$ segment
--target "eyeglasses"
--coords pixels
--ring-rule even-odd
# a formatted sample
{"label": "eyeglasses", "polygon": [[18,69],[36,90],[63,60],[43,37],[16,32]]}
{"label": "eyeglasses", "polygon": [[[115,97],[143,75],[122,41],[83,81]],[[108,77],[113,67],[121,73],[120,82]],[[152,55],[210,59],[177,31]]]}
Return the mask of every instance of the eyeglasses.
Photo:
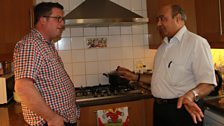
{"label": "eyeglasses", "polygon": [[60,16],[42,16],[48,18],[52,18],[57,19],[57,20],[59,23],[65,20],[65,18]]}

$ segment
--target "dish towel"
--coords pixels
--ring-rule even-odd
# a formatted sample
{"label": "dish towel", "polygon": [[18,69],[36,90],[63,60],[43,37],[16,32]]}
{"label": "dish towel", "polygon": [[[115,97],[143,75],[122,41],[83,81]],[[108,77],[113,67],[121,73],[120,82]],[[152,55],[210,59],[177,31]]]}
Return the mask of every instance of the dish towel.
{"label": "dish towel", "polygon": [[101,110],[97,110],[97,126],[128,126],[129,119],[128,112],[128,107],[120,107],[118,108],[114,108]]}

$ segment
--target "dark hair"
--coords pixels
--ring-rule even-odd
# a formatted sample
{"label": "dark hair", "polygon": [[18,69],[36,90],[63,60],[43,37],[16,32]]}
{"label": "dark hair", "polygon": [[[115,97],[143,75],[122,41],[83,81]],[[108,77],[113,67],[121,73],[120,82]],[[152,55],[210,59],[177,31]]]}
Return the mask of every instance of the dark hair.
{"label": "dark hair", "polygon": [[184,21],[188,20],[187,19],[187,17],[183,9],[178,5],[174,4],[175,5],[171,5],[172,11],[172,17],[177,16],[175,15],[180,14],[181,15],[181,19]]}
{"label": "dark hair", "polygon": [[64,9],[62,5],[58,3],[48,2],[42,2],[38,4],[34,7],[34,25],[36,25],[39,20],[41,16],[49,16],[52,12],[52,8],[58,8],[62,10]]}

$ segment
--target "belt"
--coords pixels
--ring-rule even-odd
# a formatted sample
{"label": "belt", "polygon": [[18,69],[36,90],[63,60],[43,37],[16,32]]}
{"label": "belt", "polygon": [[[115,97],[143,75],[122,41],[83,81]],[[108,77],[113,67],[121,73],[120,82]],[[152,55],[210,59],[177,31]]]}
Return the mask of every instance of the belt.
{"label": "belt", "polygon": [[177,103],[178,99],[178,98],[171,99],[167,99],[157,98],[154,97],[154,101],[158,104],[168,104]]}

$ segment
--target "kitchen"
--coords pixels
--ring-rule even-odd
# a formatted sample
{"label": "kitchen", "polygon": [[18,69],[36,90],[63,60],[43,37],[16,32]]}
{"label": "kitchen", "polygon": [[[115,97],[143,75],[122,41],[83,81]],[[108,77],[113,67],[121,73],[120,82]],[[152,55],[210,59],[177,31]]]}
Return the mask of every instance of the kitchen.
{"label": "kitchen", "polygon": [[[118,65],[127,67],[136,71],[138,64],[144,64],[147,69],[152,69],[152,64],[156,49],[150,49],[150,43],[148,37],[150,38],[151,36],[148,31],[148,27],[147,23],[142,25],[124,26],[96,27],[76,27],[66,28],[63,34],[62,40],[56,43],[56,46],[63,61],[67,71],[72,79],[76,87],[80,87],[93,86],[101,84],[108,84],[108,78],[103,75],[103,73],[108,72],[115,69]],[[113,2],[120,4],[125,7],[143,16],[143,17],[147,17],[147,12],[146,1],[144,0],[140,1],[132,0],[118,0]],[[86,43],[87,43],[86,39],[92,39],[95,38],[107,38],[107,47],[101,48],[88,48]],[[63,4],[65,8],[65,12],[67,13],[78,5],[83,1],[75,1],[63,0],[65,1],[58,1]]]}

